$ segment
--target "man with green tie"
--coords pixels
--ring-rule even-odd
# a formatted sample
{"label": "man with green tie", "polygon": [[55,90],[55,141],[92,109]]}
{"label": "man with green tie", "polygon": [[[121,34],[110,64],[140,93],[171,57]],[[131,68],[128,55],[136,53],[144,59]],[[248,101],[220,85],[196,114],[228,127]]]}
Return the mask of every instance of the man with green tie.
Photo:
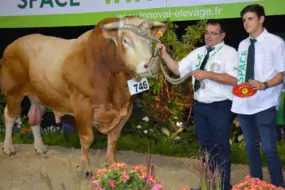
{"label": "man with green tie", "polygon": [[262,147],[265,154],[270,175],[271,175],[271,183],[276,186],[280,186],[284,187],[284,180],[283,178],[281,164],[276,145],[276,117],[280,99],[283,77],[285,69],[285,49],[283,40],[277,36],[270,33],[264,28],[265,14],[264,8],[257,4],[246,6],[241,12],[244,27],[249,37],[240,42],[238,50],[239,55],[238,78],[238,84],[246,82],[249,83],[252,90],[256,90],[256,93],[246,98],[235,95],[233,99],[232,110],[237,116],[240,123],[245,138],[248,158],[250,168],[251,176],[256,178],[263,179],[262,168],[262,164],[260,152],[260,143],[258,134],[260,135]]}
{"label": "man with green tie", "polygon": [[232,91],[237,82],[237,72],[236,68],[238,64],[238,57],[237,52],[234,48],[229,46],[224,43],[224,39],[226,35],[225,26],[221,20],[208,20],[206,25],[204,37],[205,45],[194,50],[181,60],[177,61],[172,58],[166,51],[164,44],[157,44],[157,48],[161,48],[161,52],[162,58],[170,70],[175,74],[182,77],[191,72],[192,74],[192,84],[194,87],[194,98],[196,101],[194,108],[193,107],[195,128],[198,139],[202,152],[202,156],[205,157],[205,152],[209,153],[211,162],[210,164],[212,171],[214,171],[217,164],[221,172],[222,180],[222,190],[229,190],[233,187],[230,182],[231,164],[231,153],[229,141],[230,130],[230,126],[233,120],[233,115],[231,111],[232,100],[233,96]]}

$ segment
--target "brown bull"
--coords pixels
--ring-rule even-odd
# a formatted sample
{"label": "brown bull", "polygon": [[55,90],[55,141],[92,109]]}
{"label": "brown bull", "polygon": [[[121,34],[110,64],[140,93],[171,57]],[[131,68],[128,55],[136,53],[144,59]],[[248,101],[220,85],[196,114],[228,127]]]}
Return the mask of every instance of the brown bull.
{"label": "brown bull", "polygon": [[127,81],[133,78],[138,78],[149,71],[149,61],[152,55],[151,43],[161,36],[166,29],[165,24],[158,22],[148,22],[139,17],[133,16],[121,19],[115,18],[108,18],[103,20],[92,30],[88,31],[76,39],[68,40],[36,34],[21,37],[8,46],[5,50],[2,61],[1,75],[1,88],[6,96],[5,119],[6,132],[4,144],[4,153],[10,155],[15,152],[12,142],[12,128],[17,118],[20,114],[20,104],[24,96],[28,96],[32,104],[29,114],[29,120],[34,137],[34,145],[37,152],[42,153],[47,152],[40,135],[40,121],[46,106],[54,111],[57,118],[64,114],[72,115],[75,119],[80,138],[82,154],[79,164],[79,169],[85,168],[89,171],[88,154],[89,148],[94,139],[93,135],[92,126],[96,127],[100,132],[108,135],[108,144],[106,158],[107,163],[111,164],[116,162],[114,154],[116,142],[119,138],[121,130],[132,113],[132,105],[134,98],[129,92]]}

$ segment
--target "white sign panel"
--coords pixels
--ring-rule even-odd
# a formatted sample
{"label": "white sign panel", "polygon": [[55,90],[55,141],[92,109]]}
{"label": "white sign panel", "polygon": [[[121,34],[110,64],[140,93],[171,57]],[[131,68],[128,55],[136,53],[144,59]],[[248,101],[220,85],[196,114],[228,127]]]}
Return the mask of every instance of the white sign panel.
{"label": "white sign panel", "polygon": [[179,7],[192,6],[216,4],[225,4],[232,3],[243,2],[264,1],[262,0],[1,0],[0,12],[0,16],[7,16],[30,15],[40,15],[61,14],[84,13],[100,12],[115,11],[134,10],[151,9],[158,8]]}

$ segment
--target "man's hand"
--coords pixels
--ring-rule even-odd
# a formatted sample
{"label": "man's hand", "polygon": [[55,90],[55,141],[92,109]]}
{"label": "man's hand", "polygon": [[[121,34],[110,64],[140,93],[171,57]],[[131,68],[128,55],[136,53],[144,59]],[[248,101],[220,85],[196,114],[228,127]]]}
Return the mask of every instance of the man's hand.
{"label": "man's hand", "polygon": [[249,83],[252,89],[255,90],[264,90],[265,89],[265,85],[261,82],[257,80],[249,80]]}
{"label": "man's hand", "polygon": [[208,78],[208,71],[202,70],[197,70],[192,72],[193,76],[197,79],[195,80],[201,81],[207,78]]}
{"label": "man's hand", "polygon": [[167,54],[166,49],[164,45],[165,44],[157,43],[156,46],[155,50],[156,49],[161,49],[161,56],[163,57]]}

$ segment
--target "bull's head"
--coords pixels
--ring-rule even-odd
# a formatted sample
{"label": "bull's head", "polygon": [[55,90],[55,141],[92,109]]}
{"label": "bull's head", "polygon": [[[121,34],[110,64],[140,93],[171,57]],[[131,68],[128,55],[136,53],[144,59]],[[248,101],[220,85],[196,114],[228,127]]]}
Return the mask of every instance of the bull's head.
{"label": "bull's head", "polygon": [[134,78],[140,78],[137,76],[148,76],[149,71],[150,67],[149,63],[152,56],[152,42],[159,42],[159,39],[163,34],[166,30],[166,25],[163,23],[155,21],[146,21],[139,17],[135,16],[130,16],[119,20],[118,22],[109,23],[101,26],[103,33],[104,37],[113,40],[115,43],[123,61],[126,67],[132,71],[135,75]]}

